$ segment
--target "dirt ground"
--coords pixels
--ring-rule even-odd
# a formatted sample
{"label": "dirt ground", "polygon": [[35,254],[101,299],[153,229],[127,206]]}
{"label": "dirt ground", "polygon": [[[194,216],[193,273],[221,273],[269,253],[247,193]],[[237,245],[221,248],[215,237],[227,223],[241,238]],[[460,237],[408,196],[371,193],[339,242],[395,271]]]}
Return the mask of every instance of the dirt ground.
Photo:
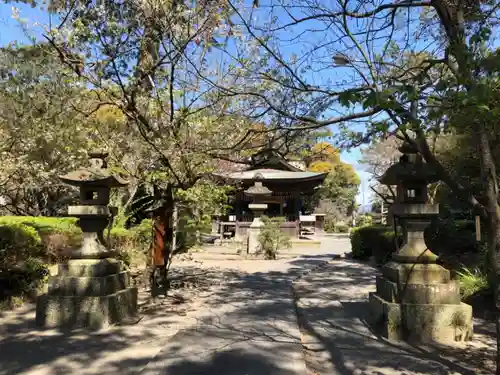
{"label": "dirt ground", "polygon": [[[173,288],[167,297],[152,300],[146,290],[140,291],[140,306],[141,320],[135,324],[119,325],[91,333],[83,331],[64,333],[53,330],[41,330],[34,325],[35,311],[32,304],[13,311],[0,313],[0,375],[65,375],[69,374],[98,375],[167,374],[166,369],[173,369],[168,374],[222,374],[229,352],[214,348],[210,361],[202,365],[191,357],[206,346],[218,333],[219,326],[210,326],[210,330],[198,330],[218,312],[222,312],[222,320],[232,321],[236,328],[241,323],[241,318],[258,320],[266,317],[271,301],[275,309],[279,308],[280,300],[289,298],[294,293],[302,334],[303,358],[311,374],[339,375],[490,374],[494,371],[495,339],[494,324],[483,319],[474,319],[474,341],[449,347],[428,347],[389,343],[370,331],[363,317],[368,311],[366,304],[368,292],[374,290],[376,269],[366,264],[344,259],[327,262],[349,251],[348,240],[326,239],[319,248],[292,249],[277,261],[243,259],[231,254],[200,252],[180,257],[175,262],[172,270]],[[258,298],[267,300],[259,317],[252,318],[251,312]],[[259,366],[247,356],[248,364],[256,371],[247,374],[258,375],[266,373],[261,360]],[[269,363],[275,374],[299,374],[301,370],[279,370],[278,363]],[[244,358],[245,346],[238,350],[238,358]],[[268,360],[280,361],[287,357],[283,354]],[[250,339],[245,336],[239,345],[244,345]],[[177,368],[174,359],[181,361],[182,367]],[[204,332],[200,339],[192,332]],[[234,306],[239,306],[240,312],[231,311]],[[270,349],[261,355],[272,354],[274,350]]]}

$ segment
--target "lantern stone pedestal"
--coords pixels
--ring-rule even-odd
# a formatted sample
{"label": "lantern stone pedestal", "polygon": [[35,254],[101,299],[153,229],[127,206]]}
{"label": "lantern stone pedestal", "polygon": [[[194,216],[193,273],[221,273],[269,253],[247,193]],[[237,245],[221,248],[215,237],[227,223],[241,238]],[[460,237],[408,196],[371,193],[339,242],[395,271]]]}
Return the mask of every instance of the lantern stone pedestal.
{"label": "lantern stone pedestal", "polygon": [[251,254],[255,254],[260,251],[260,247],[259,236],[262,228],[264,224],[261,219],[262,213],[267,209],[268,205],[266,204],[249,204],[248,206],[250,210],[254,213],[254,218],[248,230],[248,234],[247,253]]}
{"label": "lantern stone pedestal", "polygon": [[[427,247],[424,238],[424,231],[432,217],[436,217],[439,212],[438,205],[427,204],[427,182],[434,181],[423,173],[424,165],[418,159],[406,156],[403,161],[389,168],[379,182],[389,185],[398,185],[398,196],[395,203],[390,208],[392,215],[400,221],[403,234],[403,246],[392,256],[392,260],[383,267],[381,276],[376,276],[376,293],[370,293],[369,300],[373,325],[377,328],[384,337],[393,340],[406,340],[423,343],[435,342],[445,344],[449,344],[455,341],[464,341],[472,339],[472,307],[461,302],[458,282],[451,279],[449,271],[436,263],[438,257]],[[398,172],[395,176],[390,173],[393,167]]]}
{"label": "lantern stone pedestal", "polygon": [[264,225],[261,219],[261,217],[268,206],[267,204],[262,202],[261,199],[271,195],[272,191],[262,184],[263,176],[259,173],[254,174],[255,184],[244,191],[245,195],[253,197],[253,203],[248,205],[249,209],[253,212],[254,218],[247,232],[247,253],[252,254],[257,254],[260,250],[259,238],[261,229]]}
{"label": "lantern stone pedestal", "polygon": [[94,160],[94,168],[74,172],[60,178],[64,181],[80,187],[80,205],[68,207],[68,214],[79,218],[79,225],[83,233],[82,245],[70,254],[70,260],[58,266],[58,274],[49,276],[48,293],[37,298],[36,323],[44,327],[77,328],[81,327],[98,329],[104,326],[136,318],[137,310],[137,288],[130,286],[130,274],[119,260],[115,259],[104,238],[104,232],[113,214],[112,207],[108,207],[110,188],[125,185],[121,181],[109,175],[103,167],[104,161]]}
{"label": "lantern stone pedestal", "polygon": [[134,318],[137,313],[137,288],[130,287],[130,273],[124,269],[121,261],[111,258],[103,259],[73,259],[64,264],[59,265],[58,274],[49,278],[49,286],[48,293],[39,297],[37,301],[36,321],[38,325],[45,327],[61,327],[70,328],[85,327],[93,329],[98,329],[111,324],[117,323],[129,318]]}

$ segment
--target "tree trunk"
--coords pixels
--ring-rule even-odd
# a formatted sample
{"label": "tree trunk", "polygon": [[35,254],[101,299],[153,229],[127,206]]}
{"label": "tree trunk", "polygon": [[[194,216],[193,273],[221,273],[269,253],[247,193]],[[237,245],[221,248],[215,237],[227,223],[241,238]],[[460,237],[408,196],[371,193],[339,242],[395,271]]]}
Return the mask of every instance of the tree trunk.
{"label": "tree trunk", "polygon": [[152,295],[155,296],[161,293],[166,294],[168,287],[168,283],[167,272],[173,249],[174,232],[173,227],[173,220],[174,206],[173,191],[171,185],[169,185],[163,197],[163,203],[158,209],[154,211],[153,222],[152,267],[153,267],[152,274],[151,287]]}
{"label": "tree trunk", "polygon": [[485,203],[486,209],[488,213],[486,230],[487,234],[488,255],[489,263],[489,279],[494,290],[494,301],[496,316],[497,350],[496,365],[497,363],[496,374],[500,375],[500,240],[500,227],[498,197],[498,189],[496,167],[492,152],[488,134],[483,122],[477,121],[475,124],[475,136],[480,159],[481,175],[484,183]]}
{"label": "tree trunk", "polygon": [[177,249],[177,238],[178,218],[178,206],[174,200],[173,207],[173,211],[172,224],[173,222],[172,229],[172,252],[175,252]]}

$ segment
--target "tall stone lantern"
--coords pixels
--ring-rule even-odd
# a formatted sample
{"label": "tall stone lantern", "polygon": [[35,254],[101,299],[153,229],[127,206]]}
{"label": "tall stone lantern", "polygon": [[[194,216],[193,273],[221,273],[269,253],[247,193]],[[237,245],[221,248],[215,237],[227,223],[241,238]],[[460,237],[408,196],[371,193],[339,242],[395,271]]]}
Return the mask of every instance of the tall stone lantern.
{"label": "tall stone lantern", "polygon": [[78,224],[82,231],[82,245],[70,253],[68,262],[58,265],[58,274],[49,277],[48,293],[38,298],[36,320],[39,325],[47,327],[80,327],[99,328],[105,325],[119,322],[126,318],[135,317],[137,310],[137,289],[130,286],[130,275],[121,262],[113,258],[114,255],[104,237],[104,232],[110,223],[116,209],[108,205],[111,189],[126,186],[127,182],[107,169],[107,153],[95,152],[89,154],[91,167],[73,171],[59,178],[64,182],[80,189],[79,205],[68,207],[68,214],[78,218]]}
{"label": "tall stone lantern", "polygon": [[397,187],[397,195],[395,203],[390,207],[390,213],[402,227],[403,244],[392,256],[392,260],[382,268],[382,275],[377,277],[376,283],[377,291],[370,294],[370,305],[373,324],[381,329],[382,335],[393,340],[409,339],[421,342],[431,342],[446,343],[469,340],[472,336],[472,307],[461,302],[458,283],[451,279],[449,271],[436,263],[438,257],[427,246],[424,239],[424,231],[432,218],[439,214],[439,205],[427,203],[427,188],[428,184],[438,181],[437,174],[407,142],[399,149],[403,154],[398,163],[391,166],[379,180],[383,184]]}
{"label": "tall stone lantern", "polygon": [[268,206],[266,203],[261,203],[261,198],[272,195],[272,191],[263,185],[263,176],[257,172],[254,177],[254,185],[244,191],[245,194],[253,198],[253,203],[249,204],[248,207],[252,212],[254,217],[248,231],[247,253],[255,253],[259,251],[260,246],[258,240],[263,223],[261,217]]}

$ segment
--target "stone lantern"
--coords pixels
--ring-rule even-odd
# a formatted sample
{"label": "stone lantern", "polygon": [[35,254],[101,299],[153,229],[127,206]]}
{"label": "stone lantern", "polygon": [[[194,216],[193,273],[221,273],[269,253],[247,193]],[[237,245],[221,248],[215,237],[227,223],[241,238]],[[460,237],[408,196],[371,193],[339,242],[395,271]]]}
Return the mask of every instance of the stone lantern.
{"label": "stone lantern", "polygon": [[424,231],[429,226],[431,219],[439,215],[439,204],[427,204],[428,190],[428,184],[439,181],[434,170],[424,163],[421,156],[406,142],[399,149],[403,154],[398,162],[390,167],[379,180],[383,185],[396,186],[396,200],[389,210],[391,215],[396,218],[401,226],[404,241],[402,247],[392,256],[393,260],[405,263],[435,263],[438,257],[426,246],[424,238]]}
{"label": "stone lantern", "polygon": [[258,238],[263,224],[261,217],[268,206],[267,204],[261,202],[261,198],[266,197],[271,195],[273,192],[262,184],[263,176],[257,172],[254,177],[254,185],[244,191],[245,194],[253,198],[253,203],[249,204],[248,207],[252,212],[254,217],[248,231],[247,253],[254,253],[258,252],[260,247]]}
{"label": "stone lantern", "polygon": [[112,188],[127,186],[127,182],[109,171],[106,163],[107,153],[95,152],[89,154],[91,164],[89,168],[77,170],[59,178],[64,182],[80,189],[79,205],[68,207],[68,214],[78,218],[78,224],[82,231],[82,245],[70,252],[68,261],[58,266],[58,274],[49,278],[48,293],[39,297],[37,303],[37,324],[48,327],[82,327],[97,328],[135,316],[137,311],[137,289],[130,286],[130,275],[121,262],[114,258],[109,243],[105,242],[104,233],[116,212],[116,208],[108,206]]}
{"label": "stone lantern", "polygon": [[461,302],[458,283],[450,278],[450,271],[435,263],[438,257],[427,247],[424,238],[424,231],[432,218],[439,214],[439,205],[427,203],[427,185],[439,180],[436,173],[409,144],[406,143],[399,149],[403,154],[398,162],[390,167],[379,180],[383,184],[397,187],[397,197],[389,211],[402,227],[403,244],[392,256],[392,260],[382,268],[382,275],[376,278],[377,291],[370,294],[370,305],[373,322],[385,337],[396,340],[409,339],[421,342],[432,342],[447,343],[468,340],[472,337],[472,307]]}

